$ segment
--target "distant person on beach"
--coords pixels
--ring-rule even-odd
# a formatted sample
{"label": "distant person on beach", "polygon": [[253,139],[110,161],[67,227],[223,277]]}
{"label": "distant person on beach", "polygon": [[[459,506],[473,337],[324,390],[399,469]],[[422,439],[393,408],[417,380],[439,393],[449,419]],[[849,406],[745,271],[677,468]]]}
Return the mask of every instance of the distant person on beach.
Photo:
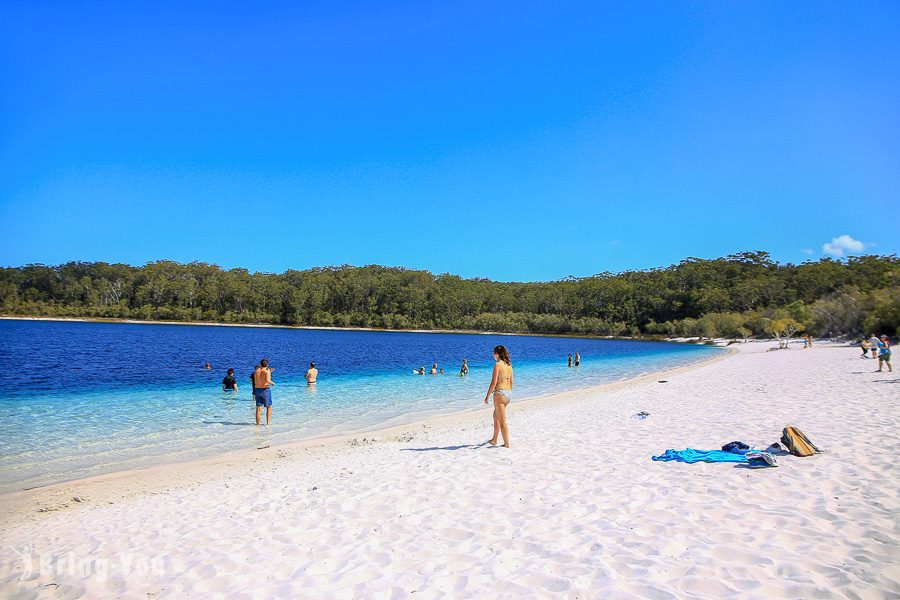
{"label": "distant person on beach", "polygon": [[870,347],[872,358],[878,358],[878,349],[880,340],[873,332],[869,339]]}
{"label": "distant person on beach", "polygon": [[222,391],[228,391],[239,392],[236,378],[234,376],[234,368],[229,368],[225,377],[222,382]]}
{"label": "distant person on beach", "polygon": [[260,361],[260,368],[254,372],[254,392],[256,403],[256,424],[260,425],[261,410],[264,406],[266,409],[266,425],[270,425],[272,410],[271,387],[275,385],[271,378],[271,374],[273,370],[268,367],[268,360],[264,359]]}
{"label": "distant person on beach", "polygon": [[569,354],[568,357],[568,367],[572,367],[573,365],[573,358],[571,354]]}
{"label": "distant person on beach", "polygon": [[433,375],[438,373],[438,367],[437,363],[434,363],[431,369],[430,374],[432,374]]}
{"label": "distant person on beach", "polygon": [[580,364],[581,358],[579,353],[577,352],[576,351],[575,356],[574,366],[578,367]]}
{"label": "distant person on beach", "polygon": [[863,338],[860,345],[862,352],[862,358],[867,359],[870,357],[868,356],[871,346],[871,344],[868,338]]}
{"label": "distant person on beach", "polygon": [[508,350],[505,346],[499,345],[494,348],[493,355],[495,364],[490,385],[484,401],[485,405],[489,403],[489,399],[493,396],[494,409],[493,414],[493,436],[489,443],[496,445],[498,441],[498,434],[502,434],[503,440],[503,447],[510,448],[507,421],[507,407],[511,399],[513,384],[513,370],[511,366],[511,359]]}
{"label": "distant person on beach", "polygon": [[468,374],[469,370],[469,368],[467,362],[467,358],[464,358],[462,364],[459,374],[460,376],[464,376]]}
{"label": "distant person on beach", "polygon": [[891,345],[889,340],[886,335],[882,335],[879,341],[878,351],[879,365],[877,372],[881,372],[883,364],[887,366],[889,372],[892,372],[891,357]]}
{"label": "distant person on beach", "polygon": [[316,367],[314,362],[310,362],[310,367],[306,373],[305,378],[307,382],[307,385],[314,385],[317,383],[317,379],[318,371]]}

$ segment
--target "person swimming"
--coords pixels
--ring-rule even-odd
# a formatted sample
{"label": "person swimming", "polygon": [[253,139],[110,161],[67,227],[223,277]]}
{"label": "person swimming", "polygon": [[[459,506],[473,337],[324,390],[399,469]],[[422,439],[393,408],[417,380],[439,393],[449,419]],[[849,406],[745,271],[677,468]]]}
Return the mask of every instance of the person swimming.
{"label": "person swimming", "polygon": [[306,373],[305,378],[308,386],[316,385],[318,372],[314,362],[310,362],[310,367]]}
{"label": "person swimming", "polygon": [[489,403],[489,399],[493,395],[494,410],[493,415],[493,436],[489,443],[496,446],[498,439],[498,434],[502,434],[503,440],[503,447],[510,448],[506,411],[512,397],[513,379],[513,371],[509,351],[505,346],[499,345],[494,348],[493,355],[495,362],[490,386],[484,400],[485,405]]}
{"label": "person swimming", "polygon": [[434,363],[431,369],[430,374],[432,374],[433,375],[438,373],[438,367],[437,363]]}
{"label": "person swimming", "polygon": [[208,362],[206,362],[204,366],[204,369],[207,370],[211,370],[211,364]]}
{"label": "person swimming", "polygon": [[233,368],[228,368],[226,377],[222,381],[222,392],[237,392],[239,391],[236,378],[234,377],[234,373],[235,373]]}

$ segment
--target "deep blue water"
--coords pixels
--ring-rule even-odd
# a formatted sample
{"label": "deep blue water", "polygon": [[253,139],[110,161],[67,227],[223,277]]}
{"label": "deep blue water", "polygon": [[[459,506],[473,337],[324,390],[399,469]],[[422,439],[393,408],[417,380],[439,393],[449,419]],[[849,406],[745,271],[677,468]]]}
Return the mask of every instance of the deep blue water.
{"label": "deep blue water", "polygon": [[[510,350],[516,375],[515,401],[559,391],[601,384],[702,360],[721,350],[708,347],[652,342],[496,335],[313,330],[134,324],[0,320],[0,373],[6,383],[0,390],[0,492],[127,468],[191,458],[257,445],[372,429],[479,406],[489,382],[494,344],[505,344]],[[248,379],[255,363],[266,356],[274,371],[274,422],[271,428],[255,428]],[[236,369],[240,393],[222,393],[219,385],[228,367]],[[302,378],[310,361],[315,361],[320,371],[318,387],[309,389]],[[436,363],[447,370],[444,376],[415,376],[411,369]],[[580,351],[583,362],[579,368],[566,368],[566,356]],[[457,375],[462,358],[469,358],[470,374],[464,378]],[[209,372],[202,367],[207,361],[214,367]]]}

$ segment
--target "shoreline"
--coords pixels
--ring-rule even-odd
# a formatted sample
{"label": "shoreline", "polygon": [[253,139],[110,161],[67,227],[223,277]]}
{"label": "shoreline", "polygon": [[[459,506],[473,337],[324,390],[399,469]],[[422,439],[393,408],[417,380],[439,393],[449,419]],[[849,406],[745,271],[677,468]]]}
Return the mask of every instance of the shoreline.
{"label": "shoreline", "polygon": [[1,314],[0,320],[97,323],[134,324],[141,325],[165,325],[219,327],[255,328],[331,331],[393,332],[402,333],[455,334],[548,337],[556,337],[582,339],[604,339],[626,341],[649,341],[701,345],[705,345],[707,341],[722,341],[726,338],[718,338],[702,341],[696,338],[670,338],[662,336],[608,336],[585,334],[559,333],[502,332],[458,329],[392,329],[368,327],[345,327],[329,326],[238,323],[228,323],[201,321],[169,321],[89,317],[50,317]]}
{"label": "shoreline", "polygon": [[[392,440],[379,438],[402,438],[414,432],[443,425],[462,425],[478,419],[485,419],[486,406],[475,408],[435,415],[403,424],[365,428],[339,435],[319,436],[288,442],[229,451],[186,461],[163,462],[145,467],[131,468],[0,493],[0,523],[16,512],[11,506],[26,506],[43,496],[88,494],[85,488],[109,486],[147,477],[195,474],[209,467],[220,467],[236,462],[247,462],[269,457],[280,452],[318,449],[327,452],[363,437],[366,444]],[[539,406],[554,405],[577,400],[582,397],[623,389],[649,382],[663,375],[671,376],[703,367],[739,354],[736,349],[728,348],[725,352],[689,364],[608,383],[536,396],[514,403],[510,407],[510,415]],[[376,439],[368,442],[369,435]]]}

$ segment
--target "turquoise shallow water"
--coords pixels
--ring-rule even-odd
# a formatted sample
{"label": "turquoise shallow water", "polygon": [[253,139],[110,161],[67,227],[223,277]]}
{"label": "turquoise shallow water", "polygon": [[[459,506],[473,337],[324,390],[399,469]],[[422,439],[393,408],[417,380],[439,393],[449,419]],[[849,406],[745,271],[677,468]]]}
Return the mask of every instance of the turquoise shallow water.
{"label": "turquoise shallow water", "polygon": [[[723,351],[718,348],[651,342],[498,335],[338,331],[130,324],[0,321],[0,369],[8,385],[0,394],[0,491],[20,489],[118,470],[204,457],[228,451],[389,426],[479,407],[490,379],[492,347],[500,342],[510,347],[516,374],[515,401],[561,391],[593,386],[700,361]],[[257,359],[268,356],[274,369],[274,424],[268,428],[255,426],[248,377]],[[221,393],[219,385],[227,367],[236,368],[240,392]],[[315,360],[321,371],[317,388],[307,387],[302,377],[310,360]],[[411,369],[436,363],[446,368],[446,375],[413,376]],[[584,359],[580,368],[566,368],[566,355],[579,351]],[[462,357],[469,357],[470,375],[464,378],[457,375]],[[210,372],[202,368],[206,361],[214,365]]]}

